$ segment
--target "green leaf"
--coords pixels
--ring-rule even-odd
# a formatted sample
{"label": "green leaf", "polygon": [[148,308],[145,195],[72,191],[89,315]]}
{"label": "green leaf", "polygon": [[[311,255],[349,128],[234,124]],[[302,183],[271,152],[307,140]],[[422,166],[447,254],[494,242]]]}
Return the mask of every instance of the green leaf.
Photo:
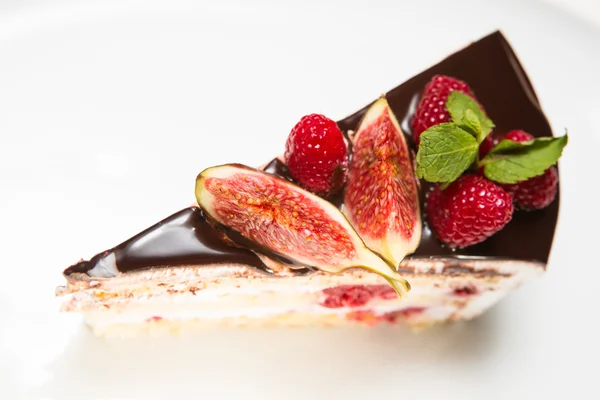
{"label": "green leaf", "polygon": [[[446,107],[452,119],[452,121],[467,131],[473,131],[478,143],[481,143],[490,132],[495,125],[487,116],[483,110],[477,102],[465,93],[457,91],[453,91],[449,96],[446,103]],[[474,118],[478,120],[478,124],[474,122]]]}
{"label": "green leaf", "polygon": [[466,131],[453,123],[443,123],[430,128],[421,134],[419,147],[416,158],[417,164],[416,172],[418,177],[422,178],[430,182],[451,182],[458,178],[475,160],[478,152],[478,144],[474,137]]}
{"label": "green leaf", "polygon": [[[526,147],[533,143],[533,140],[524,142],[517,142],[510,140],[502,140],[490,151],[489,156],[485,158],[492,158],[492,154],[500,155],[505,154],[509,154],[512,152],[517,151]],[[539,138],[536,140],[542,141],[547,140],[553,138]]]}
{"label": "green leaf", "polygon": [[484,167],[484,173],[487,178],[499,183],[512,184],[538,176],[544,173],[544,171],[556,163],[562,154],[562,150],[568,144],[568,133],[561,137],[545,137],[526,142],[515,142],[508,140],[504,140],[497,144],[481,162]]}
{"label": "green leaf", "polygon": [[482,130],[481,123],[478,118],[476,114],[471,110],[467,109],[464,114],[463,118],[459,126],[464,129],[470,133],[478,140],[481,134]]}

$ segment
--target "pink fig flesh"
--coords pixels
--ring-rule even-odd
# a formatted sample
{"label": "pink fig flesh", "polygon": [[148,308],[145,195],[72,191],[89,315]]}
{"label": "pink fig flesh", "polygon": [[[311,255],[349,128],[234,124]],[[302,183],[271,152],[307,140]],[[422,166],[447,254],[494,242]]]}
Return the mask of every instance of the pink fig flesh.
{"label": "pink fig flesh", "polygon": [[408,147],[403,133],[386,99],[382,97],[372,104],[364,116],[353,138],[353,155],[349,171],[344,201],[344,213],[367,245],[397,267],[407,254],[414,252],[420,242],[422,227],[420,212],[418,185]]}
{"label": "pink fig flesh", "polygon": [[363,268],[383,276],[401,296],[411,289],[409,283],[397,273],[391,265],[367,247],[341,212],[334,205],[294,184],[262,171],[238,164],[228,164],[205,169],[198,177],[196,183],[196,197],[199,205],[207,215],[218,223],[238,233],[253,243],[295,262],[331,273],[338,273],[350,268]]}

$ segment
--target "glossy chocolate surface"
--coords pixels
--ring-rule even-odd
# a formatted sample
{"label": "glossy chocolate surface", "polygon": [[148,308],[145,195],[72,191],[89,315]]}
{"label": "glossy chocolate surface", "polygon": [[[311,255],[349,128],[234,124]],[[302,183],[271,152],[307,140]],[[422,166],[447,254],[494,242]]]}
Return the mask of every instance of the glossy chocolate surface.
{"label": "glossy chocolate surface", "polygon": [[[266,266],[252,251],[228,245],[221,236],[206,220],[201,210],[195,206],[181,210],[107,252],[115,252],[117,268],[121,272],[126,272],[156,267],[196,265],[201,264],[244,264],[265,272],[270,272]],[[65,269],[65,276],[77,272],[87,273],[93,268],[98,260],[107,253],[103,252],[88,261],[84,261]]]}
{"label": "glossy chocolate surface", "polygon": [[[552,136],[551,129],[541,109],[534,91],[527,77],[506,40],[498,31],[450,56],[438,64],[407,81],[386,94],[387,100],[400,121],[411,145],[409,120],[412,106],[417,99],[424,85],[436,74],[450,75],[467,82],[496,125],[494,135],[499,136],[512,129],[523,129],[536,136]],[[111,251],[115,253],[119,272],[126,272],[154,267],[212,264],[245,264],[264,272],[271,272],[251,250],[231,246],[223,240],[223,235],[209,225],[198,208],[187,208],[171,216],[116,247],[68,268],[64,274],[90,271],[101,256]],[[461,250],[453,251],[441,245],[427,227],[425,214],[422,239],[418,249],[407,258],[423,258],[472,256],[547,262],[552,243],[559,207],[558,197],[547,209],[533,212],[516,211],[511,222],[502,230],[480,244]],[[337,123],[343,131],[355,130],[368,105]],[[290,179],[285,165],[276,159],[267,164],[266,172]],[[342,203],[342,195],[338,194],[331,202],[340,207]],[[421,201],[430,185],[422,181]],[[309,272],[300,269],[298,273]]]}

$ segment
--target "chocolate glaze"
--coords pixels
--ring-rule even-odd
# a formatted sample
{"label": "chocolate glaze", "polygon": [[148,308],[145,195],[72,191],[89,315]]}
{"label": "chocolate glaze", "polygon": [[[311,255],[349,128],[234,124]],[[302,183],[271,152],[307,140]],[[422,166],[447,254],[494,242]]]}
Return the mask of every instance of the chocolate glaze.
{"label": "chocolate glaze", "polygon": [[92,269],[98,260],[111,251],[115,253],[117,266],[120,273],[157,267],[211,264],[244,264],[265,272],[271,272],[267,267],[252,251],[228,245],[206,220],[202,211],[196,207],[191,207],[179,211],[114,248],[95,256],[89,261],[83,261],[66,269],[63,274],[68,275],[77,272],[86,273]]}
{"label": "chocolate glaze", "polygon": [[[508,43],[500,32],[495,32],[463,49],[387,93],[386,97],[393,111],[402,121],[402,127],[410,144],[410,116],[423,86],[436,74],[452,75],[468,83],[496,125],[493,135],[498,137],[512,129],[523,129],[535,136],[552,136],[551,129],[542,111],[533,87]],[[227,243],[233,241],[258,251],[255,245],[250,246],[229,230],[221,228],[213,229],[200,209],[192,207],[180,211],[116,247],[66,269],[65,275],[90,271],[98,260],[109,252],[115,252],[118,271],[126,272],[156,267],[213,264],[245,264],[263,272],[272,272],[253,252]],[[505,228],[482,243],[462,250],[454,251],[441,245],[426,225],[426,215],[422,215],[424,223],[421,243],[416,251],[407,258],[419,258],[448,257],[457,258],[473,256],[487,258],[514,259],[546,263],[551,249],[559,207],[558,197],[548,208],[533,212],[516,211],[512,220]],[[356,129],[369,105],[337,123],[347,136],[349,130]],[[292,181],[286,166],[275,158],[266,166],[265,171]],[[342,206],[343,192],[328,200],[338,207]],[[422,181],[421,204],[422,212],[424,195],[429,188],[429,183]],[[296,273],[306,273],[312,269],[298,269]],[[230,239],[224,241],[223,234]],[[268,255],[280,259],[277,255]]]}

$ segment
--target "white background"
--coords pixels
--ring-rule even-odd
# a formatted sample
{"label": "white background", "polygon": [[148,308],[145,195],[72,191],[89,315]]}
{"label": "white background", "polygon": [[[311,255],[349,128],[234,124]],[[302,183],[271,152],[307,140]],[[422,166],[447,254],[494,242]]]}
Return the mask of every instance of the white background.
{"label": "white background", "polygon": [[[214,2],[65,1],[0,1],[0,231],[3,255],[0,295],[0,399],[37,398],[218,398],[228,395],[244,398],[371,398],[380,397],[480,399],[484,398],[595,397],[599,357],[597,312],[600,269],[597,259],[597,169],[600,51],[600,13],[596,2],[564,2],[558,7],[539,2],[500,1],[322,2]],[[53,293],[63,267],[115,244],[193,201],[193,185],[196,174],[206,166],[235,160],[254,166],[281,152],[289,129],[305,113],[322,112],[337,120],[450,53],[498,28],[504,31],[527,70],[557,135],[569,128],[570,142],[561,163],[561,214],[549,271],[543,278],[520,289],[482,317],[470,323],[438,328],[415,335],[397,328],[342,330],[255,330],[208,332],[196,338],[105,342],[92,337],[76,319],[57,314]]]}

